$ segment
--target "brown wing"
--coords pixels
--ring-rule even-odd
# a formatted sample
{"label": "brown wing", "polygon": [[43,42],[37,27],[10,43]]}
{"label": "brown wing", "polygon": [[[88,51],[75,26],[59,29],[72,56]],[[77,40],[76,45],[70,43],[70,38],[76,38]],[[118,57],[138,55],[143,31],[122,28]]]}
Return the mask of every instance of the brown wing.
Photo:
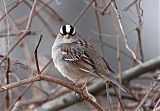
{"label": "brown wing", "polygon": [[86,50],[89,47],[91,47],[91,45],[85,41],[81,40],[79,40],[75,42],[71,44],[72,43],[67,43],[62,45],[61,49],[63,56],[62,54],[62,59],[66,61],[71,62],[76,67],[83,71],[92,73],[95,76],[99,76],[96,73],[96,68],[95,64],[89,56],[87,55]]}

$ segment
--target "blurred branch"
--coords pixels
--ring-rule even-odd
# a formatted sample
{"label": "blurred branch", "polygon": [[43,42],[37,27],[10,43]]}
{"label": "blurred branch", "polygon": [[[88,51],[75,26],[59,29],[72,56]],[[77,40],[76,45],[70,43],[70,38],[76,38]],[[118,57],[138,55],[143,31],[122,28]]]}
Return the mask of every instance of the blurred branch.
{"label": "blurred branch", "polygon": [[[101,35],[102,30],[101,29],[101,24],[99,14],[97,10],[96,9],[95,7],[94,10],[96,18],[96,22],[98,35],[100,42],[100,44],[102,52],[103,57],[105,58],[104,55],[104,50],[103,43],[103,39]],[[98,4],[96,0],[94,0],[95,6],[96,8]]]}
{"label": "blurred branch", "polygon": [[[117,48],[117,52],[116,52],[117,65],[118,65],[118,80],[119,80],[119,83],[122,83],[122,63],[121,63],[121,56],[120,56],[120,45],[122,44],[120,43],[120,37],[118,37],[116,38],[116,48]],[[119,97],[120,97],[120,101],[122,101],[122,99],[121,99],[121,90],[119,89]],[[118,108],[119,110],[118,111],[120,111],[120,109],[119,109],[119,104],[118,104]],[[117,32],[118,32],[118,29]],[[124,109],[123,107],[122,108]],[[120,103],[122,103],[120,102]],[[116,28],[117,29],[117,28]],[[122,105],[121,106],[122,106]]]}
{"label": "blurred branch", "polygon": [[139,111],[141,107],[144,103],[149,95],[153,89],[154,87],[155,89],[155,85],[156,86],[158,82],[156,80],[154,83],[150,85],[150,87],[148,91],[144,97],[139,104],[135,110],[135,111]]}
{"label": "blurred branch", "polygon": [[[160,67],[160,55],[159,57],[152,59],[143,63],[143,65],[138,65],[123,72],[122,73],[122,82],[128,82],[150,71],[154,71]],[[76,103],[82,100],[80,100],[80,99],[71,93],[72,94],[67,94],[51,101],[51,105],[52,104],[49,109],[45,109],[46,111],[49,110],[58,110],[63,109]],[[106,89],[106,85],[104,81],[99,81],[95,83],[94,84],[89,86],[89,88],[88,88],[90,93],[92,94],[96,94],[101,91]],[[42,108],[43,110],[43,106],[42,104],[40,109]],[[48,104],[50,105],[49,102]],[[65,100],[65,104],[64,102]],[[46,104],[47,106],[47,103]]]}
{"label": "blurred branch", "polygon": [[30,29],[33,17],[35,9],[36,8],[37,0],[34,0],[34,2],[31,9],[29,16],[28,22],[26,28],[28,31]]}
{"label": "blurred branch", "polygon": [[135,4],[138,0],[133,0],[133,2],[129,4],[129,5],[122,9],[125,11],[126,11]]}
{"label": "blurred branch", "polygon": [[3,15],[2,16],[0,19],[0,21],[3,20],[4,17],[14,9],[21,3],[22,3],[23,0],[16,0],[16,4],[10,8],[7,12],[8,13],[6,13]]}
{"label": "blurred branch", "polygon": [[160,110],[160,106],[158,106],[160,102],[160,98],[159,98],[153,110],[154,111],[159,111]]}
{"label": "blurred branch", "polygon": [[[128,82],[140,76],[145,73],[150,71],[154,71],[160,67],[160,55],[159,57],[152,59],[143,63],[143,65],[138,65],[123,72],[122,73],[122,82]],[[74,88],[78,89],[77,88],[69,84],[69,83],[52,77],[40,75],[32,78],[22,80],[19,82],[11,83],[8,85],[2,86],[0,89],[1,92],[6,90],[10,89],[26,84],[36,81],[44,80],[47,81],[53,82],[57,84],[61,84],[63,86],[73,90],[74,91]],[[71,105],[77,103],[75,102],[79,102],[81,100],[77,97],[73,96],[73,94],[68,94],[66,95],[58,98],[55,100],[53,100],[52,103],[55,103],[51,106],[52,108],[53,111],[53,109],[57,110],[61,110],[59,109],[54,109],[57,108],[63,108]],[[98,81],[89,87],[89,92],[93,94],[97,94],[96,93],[105,89],[105,82],[103,81]],[[80,94],[79,90],[78,90],[74,92],[76,92],[78,94]],[[87,99],[85,95],[84,99]],[[58,99],[59,101],[57,104],[57,100]],[[57,107],[53,107],[52,106],[55,106]]]}
{"label": "blurred branch", "polygon": [[[47,30],[50,34],[51,36],[56,37],[56,35],[53,31],[51,27],[50,27],[48,22],[46,22],[44,18],[40,15],[38,11],[35,10],[35,14],[43,24]],[[32,6],[28,1],[24,1],[25,4],[30,8],[32,8]]]}
{"label": "blurred branch", "polygon": [[88,9],[92,4],[94,1],[95,0],[93,0],[84,8],[83,9],[73,22],[72,25],[75,26],[79,20]]}
{"label": "blurred branch", "polygon": [[123,35],[126,47],[127,48],[130,53],[131,51],[132,57],[133,55],[134,60],[140,64],[141,64],[143,63],[139,60],[138,59],[135,54],[133,50],[129,47],[128,43],[127,36],[125,33],[124,29],[123,28],[121,17],[120,13],[119,13],[115,0],[113,4],[113,2],[111,3],[116,13],[118,22],[122,35]]}
{"label": "blurred branch", "polygon": [[[14,33],[10,33],[9,36],[9,37],[13,37],[18,35],[20,33],[18,33],[12,32]],[[4,38],[8,35],[6,33],[2,34],[4,33],[0,34],[0,38]],[[36,36],[36,32],[31,32],[30,30],[30,35],[34,36],[35,34]]]}
{"label": "blurred branch", "polygon": [[9,49],[7,54],[4,56],[0,62],[0,65],[7,57],[14,49],[25,37],[31,33],[30,28],[32,21],[33,15],[36,5],[37,0],[34,0],[34,2],[31,10],[29,16],[28,22],[26,27],[23,33],[20,37],[18,41]]}
{"label": "blurred branch", "polygon": [[[21,100],[21,99],[24,95],[31,87],[33,84],[34,83],[31,83],[27,85],[27,86],[19,95],[14,101],[13,104],[11,104],[10,108],[9,106],[9,111],[12,110],[12,109],[19,100]],[[52,58],[42,69],[40,72],[40,74],[47,68],[52,61]],[[28,66],[27,65],[27,67],[28,67]],[[44,98],[43,97],[43,99],[44,99]],[[45,98],[45,100],[46,100],[46,99]]]}
{"label": "blurred branch", "polygon": [[141,37],[142,39],[141,33],[142,29],[143,17],[143,9],[141,9],[140,4],[141,0],[139,0],[139,2],[135,4],[137,13],[138,21],[137,27],[136,28],[138,39],[139,50],[141,58],[142,63],[144,61],[144,57],[142,47],[142,41]]}
{"label": "blurred branch", "polygon": [[104,15],[106,11],[109,7],[111,4],[112,1],[113,3],[113,0],[110,0],[106,5],[102,11],[101,12],[102,15]]}
{"label": "blurred branch", "polygon": [[19,95],[19,96],[15,98],[14,102],[12,103],[8,109],[8,111],[11,111],[14,106],[23,96],[31,86],[33,84],[29,84]]}
{"label": "blurred branch", "polygon": [[63,86],[73,91],[84,98],[82,99],[85,100],[90,103],[94,106],[95,106],[95,108],[99,111],[104,111],[104,109],[95,101],[93,101],[91,97],[86,93],[85,93],[80,89],[73,85],[71,84],[73,83],[69,83],[59,79],[45,75],[37,75],[37,76],[30,78],[22,80],[21,81],[9,84],[10,85],[2,86],[0,89],[0,91],[3,91],[13,88],[23,85],[30,83],[32,83],[36,81],[40,81],[42,80],[55,83]]}
{"label": "blurred branch", "polygon": [[49,11],[43,10],[47,12],[46,13],[49,13],[50,17],[52,14],[52,19],[50,20],[56,20],[57,22],[55,23],[60,22],[62,23],[60,24],[66,24],[67,23],[68,24],[66,20],[57,13],[53,8],[48,5],[48,3],[46,3],[42,0],[39,0],[37,1],[44,5],[44,9],[45,8],[49,9],[51,13],[48,12]]}

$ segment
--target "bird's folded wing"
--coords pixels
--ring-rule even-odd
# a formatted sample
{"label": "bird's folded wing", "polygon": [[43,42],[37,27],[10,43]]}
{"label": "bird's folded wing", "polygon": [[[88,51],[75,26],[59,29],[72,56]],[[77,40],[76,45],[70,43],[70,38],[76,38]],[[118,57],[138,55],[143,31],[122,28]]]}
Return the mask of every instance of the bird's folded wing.
{"label": "bird's folded wing", "polygon": [[84,44],[78,41],[71,44],[72,43],[69,43],[63,44],[61,48],[62,54],[62,59],[71,63],[76,67],[83,71],[88,72],[89,72],[95,76],[99,76],[96,73],[96,68],[95,64],[88,55],[85,50],[85,49],[88,50],[86,49],[90,46],[89,45],[87,46]]}

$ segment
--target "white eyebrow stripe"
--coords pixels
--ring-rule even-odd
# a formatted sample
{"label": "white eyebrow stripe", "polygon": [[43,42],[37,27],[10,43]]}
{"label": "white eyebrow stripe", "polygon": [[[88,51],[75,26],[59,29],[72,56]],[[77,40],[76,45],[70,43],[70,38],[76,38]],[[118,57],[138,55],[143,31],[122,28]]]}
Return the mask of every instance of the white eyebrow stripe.
{"label": "white eyebrow stripe", "polygon": [[60,32],[62,34],[63,34],[63,30],[61,25]]}
{"label": "white eyebrow stripe", "polygon": [[70,25],[66,25],[66,32],[69,33],[71,29]]}
{"label": "white eyebrow stripe", "polygon": [[75,31],[75,27],[73,30],[73,34],[77,33]]}

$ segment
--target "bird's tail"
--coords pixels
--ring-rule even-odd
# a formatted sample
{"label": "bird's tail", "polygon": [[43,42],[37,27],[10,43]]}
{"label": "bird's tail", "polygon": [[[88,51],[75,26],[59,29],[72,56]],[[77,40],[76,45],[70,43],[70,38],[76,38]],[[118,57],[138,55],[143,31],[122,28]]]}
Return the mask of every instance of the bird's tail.
{"label": "bird's tail", "polygon": [[108,75],[103,75],[103,77],[106,81],[107,82],[108,81],[115,85],[119,88],[126,93],[127,93],[127,92],[123,86],[113,77],[111,75],[107,74]]}

